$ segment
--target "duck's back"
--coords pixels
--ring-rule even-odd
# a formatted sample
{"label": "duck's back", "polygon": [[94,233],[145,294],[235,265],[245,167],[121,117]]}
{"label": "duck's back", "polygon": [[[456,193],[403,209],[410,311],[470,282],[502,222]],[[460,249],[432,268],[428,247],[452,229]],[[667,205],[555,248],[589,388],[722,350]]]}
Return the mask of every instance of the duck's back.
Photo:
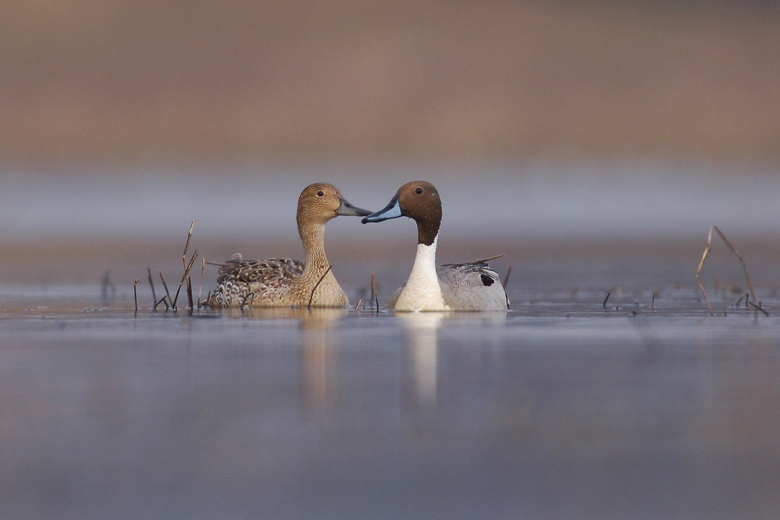
{"label": "duck's back", "polygon": [[300,277],[304,269],[304,264],[296,260],[284,258],[276,258],[261,260],[249,260],[243,261],[239,256],[225,262],[219,270],[220,275],[217,280],[218,286],[208,299],[206,305],[213,307],[235,307],[245,304],[253,304],[257,306],[264,306],[285,305],[295,281]]}
{"label": "duck's back", "polygon": [[498,274],[485,263],[468,263],[466,264],[447,264],[441,265],[436,268],[443,297],[446,304],[453,310],[480,311],[491,310],[506,310],[509,303]]}

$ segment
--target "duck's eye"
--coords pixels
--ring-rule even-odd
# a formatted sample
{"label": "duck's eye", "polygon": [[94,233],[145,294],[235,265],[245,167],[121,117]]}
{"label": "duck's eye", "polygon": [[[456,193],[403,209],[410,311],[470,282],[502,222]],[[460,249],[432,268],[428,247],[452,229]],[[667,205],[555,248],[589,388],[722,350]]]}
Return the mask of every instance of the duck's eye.
{"label": "duck's eye", "polygon": [[415,193],[417,194],[421,194],[423,193],[423,189],[419,187],[415,189]]}
{"label": "duck's eye", "polygon": [[324,192],[322,191],[318,191],[317,194],[318,197],[322,197],[324,196]]}

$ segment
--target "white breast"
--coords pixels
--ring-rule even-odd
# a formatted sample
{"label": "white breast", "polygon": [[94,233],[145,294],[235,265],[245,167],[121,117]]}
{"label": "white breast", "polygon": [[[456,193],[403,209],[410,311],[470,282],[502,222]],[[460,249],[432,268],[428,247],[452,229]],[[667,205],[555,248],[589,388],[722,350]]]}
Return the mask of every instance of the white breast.
{"label": "white breast", "polygon": [[397,300],[394,309],[398,311],[438,311],[449,310],[449,307],[445,304],[436,270],[435,258],[438,236],[431,245],[419,244],[413,267],[409,278]]}

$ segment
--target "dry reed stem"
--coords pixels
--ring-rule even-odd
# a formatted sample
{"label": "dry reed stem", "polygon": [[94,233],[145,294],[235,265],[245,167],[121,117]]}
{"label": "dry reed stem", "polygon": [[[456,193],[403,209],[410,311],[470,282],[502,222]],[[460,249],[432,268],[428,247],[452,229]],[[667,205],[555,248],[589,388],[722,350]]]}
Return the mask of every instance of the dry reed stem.
{"label": "dry reed stem", "polygon": [[313,299],[314,292],[315,292],[319,285],[325,277],[330,271],[333,265],[329,265],[328,268],[315,285],[311,292],[310,298],[308,304],[307,309],[311,310],[311,307]]}
{"label": "dry reed stem", "polygon": [[376,290],[375,275],[376,274],[372,272],[371,277],[371,300],[374,301],[375,305],[375,310],[378,314],[379,310],[378,297],[378,293]]}
{"label": "dry reed stem", "polygon": [[172,307],[176,310],[176,305],[182,286],[186,280],[188,275],[197,256],[197,249],[194,253],[188,265],[186,258],[187,253],[191,240],[194,225],[197,220],[191,221],[191,224],[182,256],[182,259],[184,272],[177,289],[176,294],[172,302]]}
{"label": "dry reed stem", "polygon": [[483,259],[479,258],[471,262],[469,262],[470,264],[475,265],[485,263],[492,260],[504,257],[507,254],[500,254],[494,256]]}
{"label": "dry reed stem", "polygon": [[[162,272],[161,270],[158,270],[162,282],[165,289],[168,300],[172,304],[174,303],[173,302]],[[170,308],[167,302],[166,305],[166,311]]]}
{"label": "dry reed stem", "polygon": [[151,287],[153,299],[153,304],[155,311],[156,309],[157,301],[153,279],[150,268],[148,266],[147,268],[148,276],[148,280]]}
{"label": "dry reed stem", "polygon": [[[718,227],[713,225],[709,229],[707,242],[701,259],[696,272],[696,280],[704,298],[711,315],[714,315],[713,310],[706,294],[706,292],[700,280],[700,273],[707,256],[711,248],[712,231],[714,229],[726,245],[739,260],[743,268],[748,286],[750,297],[755,301],[755,294],[753,286],[747,270],[746,262],[742,256],[719,229]],[[746,308],[748,304],[746,299]]]}
{"label": "dry reed stem", "polygon": [[355,310],[358,311],[359,311],[359,308],[363,300],[363,297],[361,297],[358,302],[356,306],[355,305]]}
{"label": "dry reed stem", "polygon": [[754,289],[750,278],[747,269],[746,263],[742,256],[732,244],[728,240],[720,230],[717,226],[712,226],[727,246],[729,247],[740,262],[743,268],[751,297],[754,301],[756,299]]}
{"label": "dry reed stem", "polygon": [[168,297],[164,296],[157,302],[156,302],[154,307],[156,310],[157,306],[161,303],[164,303],[166,307],[166,311],[169,310],[169,305],[166,299]]}
{"label": "dry reed stem", "polygon": [[202,256],[202,274],[199,288],[198,299],[198,308],[202,307],[201,306],[201,298],[204,280],[205,274],[205,256]]}
{"label": "dry reed stem", "polygon": [[191,224],[185,245],[184,251],[182,255],[183,266],[186,271],[186,256],[187,252],[191,239],[194,226],[194,225],[197,220],[193,220]]}
{"label": "dry reed stem", "polygon": [[603,304],[603,308],[607,309],[607,302],[611,294],[611,292],[608,292],[605,299],[604,298]]}
{"label": "dry reed stem", "polygon": [[714,315],[713,310],[707,296],[703,286],[700,280],[700,272],[704,263],[709,252],[711,247],[712,227],[710,227],[709,231],[706,245],[696,272],[696,280],[699,287],[702,293],[709,311],[711,315]]}
{"label": "dry reed stem", "polygon": [[175,297],[173,301],[173,307],[175,308],[178,297],[180,293],[181,288],[185,281],[198,255],[196,250],[193,255],[189,263],[185,265],[184,272],[177,289]]}
{"label": "dry reed stem", "polygon": [[193,299],[192,288],[191,279],[188,275],[187,280],[187,289],[189,308],[191,311],[194,310]]}
{"label": "dry reed stem", "polygon": [[749,302],[749,305],[761,312],[766,316],[769,316],[769,313],[765,310],[762,308],[761,303],[760,301],[758,306],[757,306],[751,302]]}
{"label": "dry reed stem", "polygon": [[510,276],[510,275],[512,271],[513,264],[511,262],[510,265],[507,271],[502,284],[503,289],[506,291],[506,287],[507,287]]}
{"label": "dry reed stem", "polygon": [[135,311],[136,313],[138,309],[137,294],[137,286],[140,281],[141,280],[135,280],[133,285],[134,297]]}

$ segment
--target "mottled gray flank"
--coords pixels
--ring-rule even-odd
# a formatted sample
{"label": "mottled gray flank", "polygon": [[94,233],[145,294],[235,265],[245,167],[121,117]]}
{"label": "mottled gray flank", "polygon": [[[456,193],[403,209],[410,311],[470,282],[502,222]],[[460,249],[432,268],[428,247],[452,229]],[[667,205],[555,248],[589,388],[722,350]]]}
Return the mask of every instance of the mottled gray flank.
{"label": "mottled gray flank", "polygon": [[495,310],[504,310],[508,309],[509,301],[497,273],[485,263],[449,264],[439,265],[436,269],[445,303],[454,310],[476,311]]}

